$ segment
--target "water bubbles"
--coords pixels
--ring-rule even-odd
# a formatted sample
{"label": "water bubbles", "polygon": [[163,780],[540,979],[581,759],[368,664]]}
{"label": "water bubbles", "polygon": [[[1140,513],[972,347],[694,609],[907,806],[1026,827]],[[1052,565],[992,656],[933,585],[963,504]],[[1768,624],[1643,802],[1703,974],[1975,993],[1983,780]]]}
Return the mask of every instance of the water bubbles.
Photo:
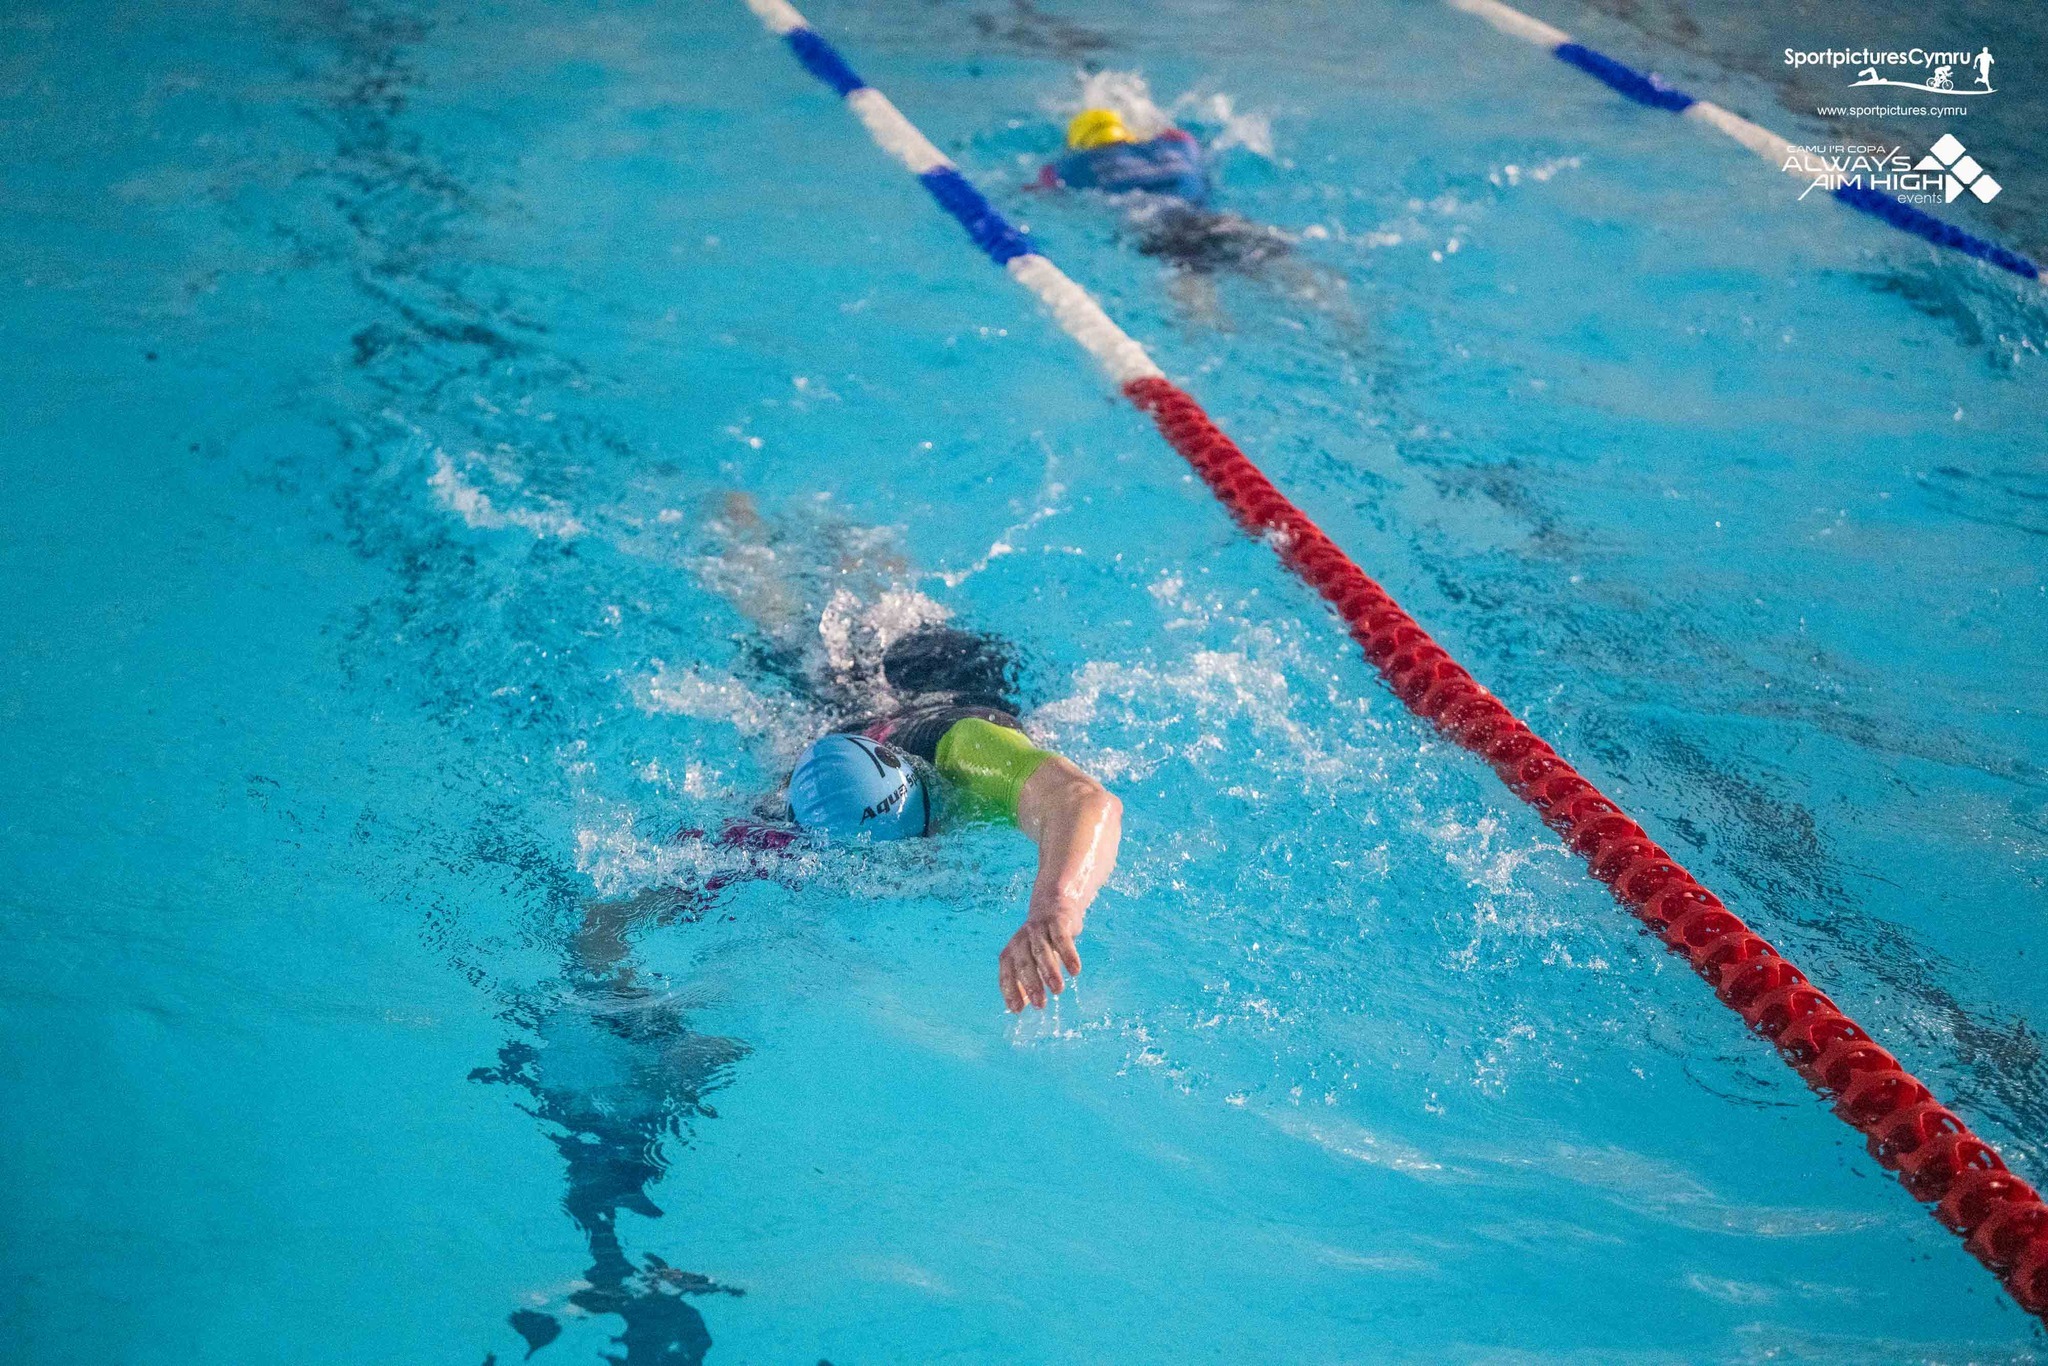
{"label": "water bubbles", "polygon": [[[556,499],[530,494],[505,505],[472,482],[445,451],[435,450],[433,471],[427,481],[437,501],[471,528],[490,530],[520,528],[538,537],[573,538],[585,532],[585,526]],[[512,471],[488,461],[482,453],[471,451],[464,459],[465,465],[485,465],[504,488],[516,490],[521,482]]]}

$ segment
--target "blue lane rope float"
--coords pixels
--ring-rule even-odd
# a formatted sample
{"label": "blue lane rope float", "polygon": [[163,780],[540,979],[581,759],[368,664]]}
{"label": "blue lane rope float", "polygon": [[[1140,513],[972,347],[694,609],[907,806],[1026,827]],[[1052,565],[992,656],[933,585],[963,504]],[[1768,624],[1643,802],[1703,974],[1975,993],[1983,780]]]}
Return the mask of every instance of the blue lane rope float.
{"label": "blue lane rope float", "polygon": [[[1559,59],[1591,75],[1635,103],[1681,115],[1710,126],[1786,172],[1805,177],[1799,149],[1780,136],[1717,105],[1669,87],[1653,73],[1647,74],[1574,41],[1565,32],[1496,0],[1446,0],[1452,7],[1479,17],[1501,31],[1548,50]],[[1844,184],[1831,192],[1837,201],[1938,246],[1955,250],[2030,280],[2042,280],[2042,268],[2024,255],[1955,227],[1891,196],[1857,185]]]}
{"label": "blue lane rope float", "polygon": [[1594,50],[1574,42],[1565,42],[1555,48],[1554,53],[1559,59],[1586,72],[1637,103],[1675,113],[1682,113],[1697,102],[1694,97],[1665,85],[1656,74],[1643,74]]}
{"label": "blue lane rope float", "polygon": [[[1084,290],[1039,254],[886,98],[863,82],[786,0],[745,0],[767,28],[784,39],[804,67],[841,97],[882,148],[911,170],[982,251],[1046,304],[1057,324],[1090,352],[1245,529],[1267,540],[1287,568],[1330,603],[1397,697],[1453,741],[1491,764],[1512,791],[1539,812],[1614,895],[1696,971],[1868,1140],[1871,1153],[1919,1199],[1939,1203],[1936,1213],[2030,1312],[2048,1317],[2048,1202],[1902,1064],[1654,842],[1644,830],[1488,691],[1272,483],[1186,392],[1175,386]],[[1711,107],[1580,48],[1569,59],[1638,100],[1694,115]],[[1493,22],[1567,38],[1503,5]],[[1774,136],[1718,110],[1719,115],[1763,138]],[[1492,0],[1451,0],[1466,9]]]}
{"label": "blue lane rope float", "polygon": [[2040,279],[2041,269],[2031,260],[1996,243],[1974,236],[1889,195],[1859,185],[1845,184],[1831,192],[1837,200],[1941,247],[1949,248],[1977,258],[2029,279]]}

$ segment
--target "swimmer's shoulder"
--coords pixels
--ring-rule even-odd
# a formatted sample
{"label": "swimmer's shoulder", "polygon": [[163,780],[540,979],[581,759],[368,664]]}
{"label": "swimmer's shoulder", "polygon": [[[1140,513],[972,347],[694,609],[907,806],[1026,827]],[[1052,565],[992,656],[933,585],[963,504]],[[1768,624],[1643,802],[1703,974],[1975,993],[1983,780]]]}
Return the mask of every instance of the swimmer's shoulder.
{"label": "swimmer's shoulder", "polygon": [[1017,819],[1023,786],[1041,766],[1055,756],[1035,746],[1015,724],[1006,725],[979,717],[965,717],[951,723],[938,744],[935,768],[966,796],[969,810],[978,815]]}
{"label": "swimmer's shoulder", "polygon": [[934,702],[916,706],[872,720],[858,728],[860,733],[935,765],[938,761],[939,748],[949,732],[963,721],[974,720],[1021,733],[1023,728],[1017,717],[1006,710],[986,705]]}

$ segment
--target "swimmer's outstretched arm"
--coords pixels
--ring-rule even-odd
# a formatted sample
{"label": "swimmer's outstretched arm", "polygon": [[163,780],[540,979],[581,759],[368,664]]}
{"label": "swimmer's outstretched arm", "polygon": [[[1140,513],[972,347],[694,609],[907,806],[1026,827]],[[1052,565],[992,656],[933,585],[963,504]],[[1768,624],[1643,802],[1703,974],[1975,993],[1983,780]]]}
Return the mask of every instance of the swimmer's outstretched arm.
{"label": "swimmer's outstretched arm", "polygon": [[1062,974],[1078,975],[1082,964],[1075,944],[1096,895],[1114,870],[1120,840],[1121,802],[1072,762],[1055,755],[1047,757],[1017,791],[1016,817],[1019,828],[1039,846],[1038,868],[1025,923],[1011,938],[999,956],[999,982],[1006,1007],[1015,1013],[1028,1004],[1040,1008],[1065,989]]}

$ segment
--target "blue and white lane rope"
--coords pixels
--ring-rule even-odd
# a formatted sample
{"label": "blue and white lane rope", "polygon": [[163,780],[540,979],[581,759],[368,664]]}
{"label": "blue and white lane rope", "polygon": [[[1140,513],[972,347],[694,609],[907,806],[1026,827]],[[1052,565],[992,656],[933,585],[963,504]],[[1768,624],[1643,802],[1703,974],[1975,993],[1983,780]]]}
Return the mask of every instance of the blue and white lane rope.
{"label": "blue and white lane rope", "polygon": [[963,175],[881,92],[867,85],[833,47],[808,26],[802,15],[785,0],[746,0],[749,7],[771,32],[782,38],[805,69],[839,94],[880,147],[903,164],[987,256],[1046,304],[1059,326],[1085,348],[1120,387],[1136,380],[1164,377],[1143,347],[1121,330],[1087,292],[1036,251],[1028,236],[1007,221]]}
{"label": "blue and white lane rope", "polygon": [[[1714,128],[1787,173],[1806,177],[1800,151],[1780,136],[1721,107],[1668,86],[1653,74],[1646,74],[1573,41],[1567,33],[1496,0],[1446,0],[1452,7],[1479,17],[1501,31],[1545,49],[1563,61],[1591,75],[1638,104],[1679,114]],[[1936,245],[1962,252],[2028,279],[2042,280],[2042,268],[2021,254],[1957,228],[1891,196],[1857,185],[1844,185],[1831,192],[1837,200]]]}

